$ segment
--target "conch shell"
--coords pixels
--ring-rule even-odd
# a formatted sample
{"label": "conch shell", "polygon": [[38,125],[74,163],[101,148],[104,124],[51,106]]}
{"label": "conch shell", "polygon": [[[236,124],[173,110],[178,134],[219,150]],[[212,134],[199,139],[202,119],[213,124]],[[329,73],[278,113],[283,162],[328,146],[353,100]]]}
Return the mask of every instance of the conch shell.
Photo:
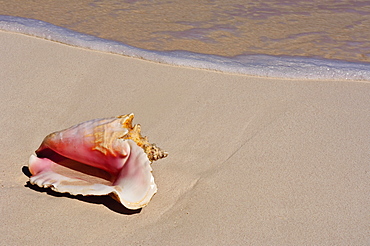
{"label": "conch shell", "polygon": [[142,137],[140,131],[140,125],[131,126],[135,114],[130,114],[111,118],[97,119],[84,122],[67,129],[49,134],[43,141],[41,145],[36,151],[36,155],[31,155],[29,162],[29,169],[31,173],[30,182],[44,188],[50,187],[54,191],[76,195],[110,195],[129,209],[138,209],[146,206],[157,190],[152,173],[151,162],[165,157],[169,155],[154,144],[150,144],[146,137]]}

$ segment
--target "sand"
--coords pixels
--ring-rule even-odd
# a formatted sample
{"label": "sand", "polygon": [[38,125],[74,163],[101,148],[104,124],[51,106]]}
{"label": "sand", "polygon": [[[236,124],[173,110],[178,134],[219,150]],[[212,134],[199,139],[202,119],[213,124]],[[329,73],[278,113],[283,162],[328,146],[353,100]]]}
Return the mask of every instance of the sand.
{"label": "sand", "polygon": [[[260,78],[169,66],[116,55],[86,50],[18,34],[0,32],[1,123],[0,222],[0,245],[7,245],[270,245],[364,245],[370,241],[369,216],[370,195],[369,166],[370,83],[362,82],[291,80]],[[135,112],[135,123],[140,123],[144,134],[170,153],[168,158],[153,163],[153,173],[159,189],[147,207],[137,211],[126,210],[109,197],[76,197],[30,186],[27,182],[27,160],[48,133],[91,119],[125,114]]]}

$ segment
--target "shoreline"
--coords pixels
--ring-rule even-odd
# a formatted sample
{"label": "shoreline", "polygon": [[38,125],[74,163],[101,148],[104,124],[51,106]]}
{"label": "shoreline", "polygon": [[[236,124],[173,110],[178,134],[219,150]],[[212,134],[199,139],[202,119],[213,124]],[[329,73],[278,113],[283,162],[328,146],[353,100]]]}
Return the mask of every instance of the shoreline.
{"label": "shoreline", "polygon": [[71,0],[61,2],[35,0],[26,4],[21,4],[12,2],[4,4],[0,10],[0,14],[37,19],[75,30],[83,33],[87,33],[110,40],[115,40],[148,50],[187,50],[197,53],[201,53],[234,56],[250,51],[254,53],[270,55],[312,56],[325,58],[369,62],[368,48],[369,33],[367,27],[369,23],[368,3],[356,2],[344,0],[340,4],[326,3],[316,0],[309,2],[287,3],[281,0],[270,2],[267,12],[263,1],[249,3],[239,0],[235,0],[227,4],[222,1],[216,1],[201,5],[192,1],[172,1],[164,3],[160,1],[153,1],[151,5],[144,2],[128,2],[121,6],[104,1],[97,4],[87,0],[81,0],[77,3]]}
{"label": "shoreline", "polygon": [[[228,243],[294,245],[308,243],[312,244],[361,245],[368,241],[368,221],[365,215],[370,202],[369,197],[368,134],[370,118],[370,85],[362,82],[280,79],[253,77],[159,64],[123,56],[82,49],[24,35],[0,31],[1,53],[0,69],[2,105],[1,136],[2,155],[0,179],[1,239],[6,245],[72,244],[77,241],[86,244],[116,243],[165,245],[171,243],[180,245]],[[56,194],[27,187],[27,177],[22,171],[30,156],[47,134],[87,120],[131,113],[135,113],[134,124],[141,124],[143,133],[169,153],[168,157],[151,165],[159,190],[147,207],[133,214],[119,208],[107,198],[87,198]]]}
{"label": "shoreline", "polygon": [[336,60],[322,59],[306,56],[288,56],[284,55],[276,56],[260,54],[255,54],[232,56],[224,56],[196,53],[184,50],[162,51],[141,49],[127,44],[90,35],[78,32],[35,19],[29,19],[12,16],[0,16],[0,29],[21,34],[52,41],[74,47],[107,53],[116,54],[128,57],[136,58],[157,63],[188,68],[200,69],[238,75],[252,76],[262,78],[270,78],[308,80],[335,80],[358,81],[370,82],[370,63],[356,62],[351,62],[343,60]]}

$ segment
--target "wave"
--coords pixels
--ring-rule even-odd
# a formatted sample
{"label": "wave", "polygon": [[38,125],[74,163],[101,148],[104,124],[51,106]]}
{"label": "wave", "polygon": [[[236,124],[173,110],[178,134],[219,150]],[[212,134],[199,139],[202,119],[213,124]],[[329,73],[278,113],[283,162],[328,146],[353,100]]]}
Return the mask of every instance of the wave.
{"label": "wave", "polygon": [[357,81],[370,81],[370,64],[366,63],[350,62],[336,60],[318,59],[306,57],[273,56],[265,55],[241,55],[232,57],[228,57],[196,53],[185,51],[160,51],[140,49],[120,42],[104,39],[90,35],[74,31],[39,20],[10,16],[0,15],[0,30],[20,33],[83,48],[112,53],[172,65],[212,70],[229,73],[233,73],[254,76],[282,78],[297,79],[309,79],[332,80],[341,79]]}

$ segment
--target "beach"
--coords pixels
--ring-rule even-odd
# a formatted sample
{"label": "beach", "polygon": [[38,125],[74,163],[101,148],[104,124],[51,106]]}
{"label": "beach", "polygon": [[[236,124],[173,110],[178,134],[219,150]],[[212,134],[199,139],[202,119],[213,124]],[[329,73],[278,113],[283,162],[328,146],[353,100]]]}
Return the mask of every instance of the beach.
{"label": "beach", "polygon": [[[295,80],[254,77],[165,65],[128,57],[83,49],[20,34],[0,32],[1,113],[1,154],[0,199],[1,245],[114,245],[365,245],[370,241],[369,230],[369,160],[370,86],[368,82],[344,81]],[[47,134],[87,120],[120,115],[135,112],[134,124],[141,124],[143,133],[169,153],[167,158],[153,163],[152,167],[158,191],[146,208],[133,211],[126,209],[109,197],[83,197],[57,193],[28,184],[27,160]]]}

